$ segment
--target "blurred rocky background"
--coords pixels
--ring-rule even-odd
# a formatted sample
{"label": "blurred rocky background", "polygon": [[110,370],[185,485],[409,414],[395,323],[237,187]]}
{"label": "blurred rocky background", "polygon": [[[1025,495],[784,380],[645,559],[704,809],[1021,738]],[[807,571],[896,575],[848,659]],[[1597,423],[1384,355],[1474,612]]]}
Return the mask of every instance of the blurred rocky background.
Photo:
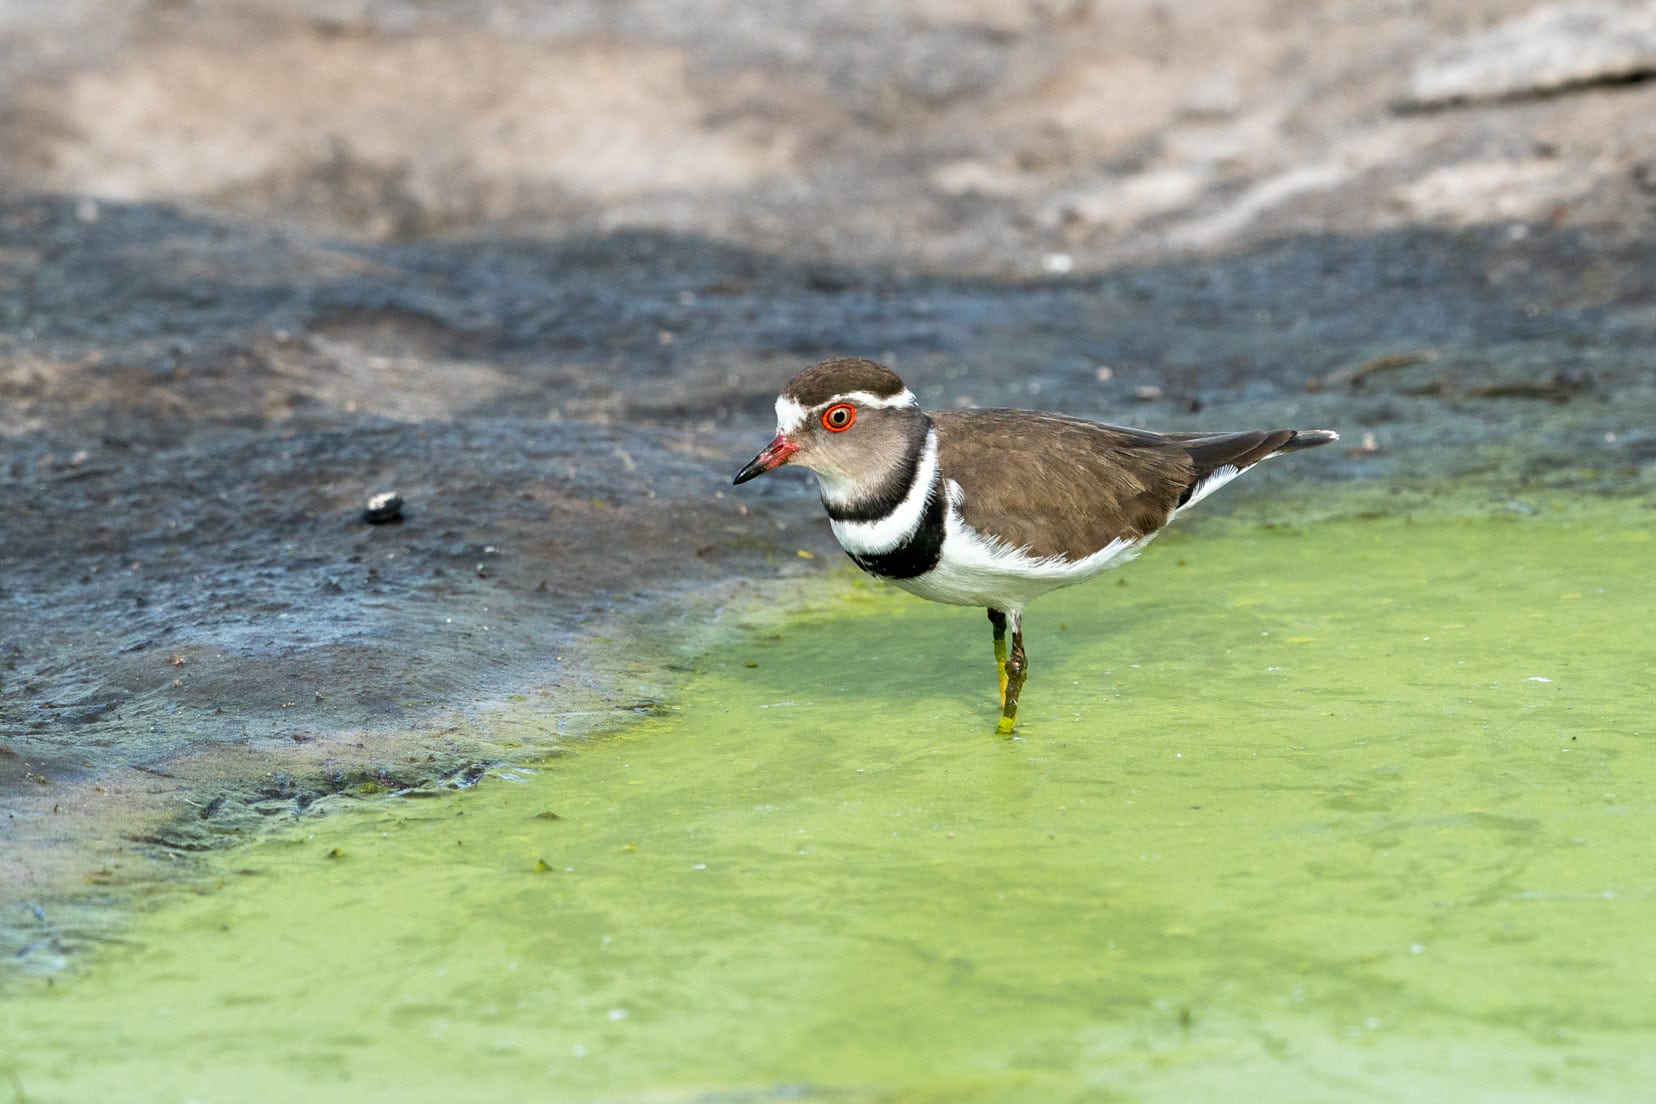
{"label": "blurred rocky background", "polygon": [[[91,924],[38,902],[130,879],[259,822],[354,793],[466,783],[485,764],[652,707],[661,665],[750,580],[811,571],[838,559],[805,480],[782,477],[731,492],[728,477],[770,434],[769,400],[794,369],[823,355],[864,354],[891,360],[929,404],[1033,405],[1166,429],[1299,423],[1342,430],[1344,452],[1260,476],[1245,494],[1308,509],[1422,509],[1452,491],[1489,509],[1532,510],[1580,493],[1656,502],[1656,3],[1295,0],[566,0],[0,0],[0,830],[0,927],[28,961],[56,961]],[[363,522],[368,496],[395,489],[407,502],[400,522]],[[538,709],[539,723],[507,723],[495,707],[515,697]]]}
{"label": "blurred rocky background", "polygon": [[159,205],[383,243],[465,234],[600,235],[630,228],[701,238],[817,261],[1011,277],[1044,274],[1043,255],[1062,250],[1085,267],[1167,258],[1172,251],[1231,249],[1295,233],[1368,234],[1405,225],[1454,227],[1523,220],[1578,227],[1643,223],[1656,170],[1656,115],[1640,82],[1656,69],[1656,5],[1595,0],[1558,4],[1223,0],[1198,6],[1130,0],[708,0],[563,0],[543,3],[314,0],[138,3],[10,0],[1,16],[6,104],[0,178],[10,189]]}

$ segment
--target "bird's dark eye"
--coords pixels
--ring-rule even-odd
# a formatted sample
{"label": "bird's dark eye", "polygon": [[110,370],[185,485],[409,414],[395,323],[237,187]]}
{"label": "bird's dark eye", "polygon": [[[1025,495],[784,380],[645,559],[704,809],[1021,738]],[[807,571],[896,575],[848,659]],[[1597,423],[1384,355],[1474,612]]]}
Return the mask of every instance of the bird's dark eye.
{"label": "bird's dark eye", "polygon": [[842,432],[851,427],[855,420],[856,413],[854,405],[844,403],[832,405],[823,413],[821,421],[824,427],[832,432]]}

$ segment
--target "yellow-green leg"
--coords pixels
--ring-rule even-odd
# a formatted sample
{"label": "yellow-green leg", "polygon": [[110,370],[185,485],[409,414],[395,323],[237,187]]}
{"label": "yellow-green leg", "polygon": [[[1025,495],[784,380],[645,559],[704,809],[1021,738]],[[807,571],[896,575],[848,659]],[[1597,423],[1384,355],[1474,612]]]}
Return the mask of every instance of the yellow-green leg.
{"label": "yellow-green leg", "polygon": [[[1014,729],[1018,699],[1027,674],[1027,662],[1023,647],[1021,629],[1021,613],[1015,612],[1009,614],[990,608],[988,615],[993,631],[1002,714],[997,726],[997,734],[1010,736]],[[1012,640],[1009,652],[1006,637],[1009,618],[1011,623]]]}
{"label": "yellow-green leg", "polygon": [[1005,704],[1008,681],[1007,670],[1006,616],[1001,611],[990,609],[988,615],[992,628],[1000,699],[1003,709]]}

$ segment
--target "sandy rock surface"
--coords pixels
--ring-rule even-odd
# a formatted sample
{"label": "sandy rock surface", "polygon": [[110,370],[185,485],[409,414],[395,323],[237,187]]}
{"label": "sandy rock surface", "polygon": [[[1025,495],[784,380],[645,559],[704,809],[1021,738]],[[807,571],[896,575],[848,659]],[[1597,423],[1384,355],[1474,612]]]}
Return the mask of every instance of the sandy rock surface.
{"label": "sandy rock surface", "polygon": [[[838,558],[806,482],[784,476],[730,489],[729,477],[769,435],[775,389],[806,361],[849,352],[889,359],[932,405],[1022,405],[1162,428],[1316,425],[1342,430],[1345,451],[1253,478],[1250,495],[1283,494],[1303,509],[1318,479],[1417,504],[1452,477],[1505,504],[1536,492],[1656,498],[1656,84],[1444,76],[1536,65],[1526,43],[1555,17],[1522,2],[1291,6],[1248,0],[1211,4],[839,0],[825,3],[187,2],[10,4],[0,11],[0,808],[10,841],[0,865],[7,940],[51,949],[74,943],[23,905],[115,881],[351,786],[429,786],[558,733],[557,715],[626,716],[673,641],[687,640],[750,580],[811,571]],[[523,695],[546,701],[546,732],[508,742],[485,722],[491,703]],[[400,523],[363,522],[368,496],[392,489],[407,501]],[[592,639],[628,624],[634,644],[606,649]]]}
{"label": "sandy rock surface", "polygon": [[1575,86],[1632,82],[1656,75],[1656,4],[1584,1],[1541,6],[1509,21],[1451,43],[1413,71],[1406,101],[1413,106],[1427,107],[1555,92]]}

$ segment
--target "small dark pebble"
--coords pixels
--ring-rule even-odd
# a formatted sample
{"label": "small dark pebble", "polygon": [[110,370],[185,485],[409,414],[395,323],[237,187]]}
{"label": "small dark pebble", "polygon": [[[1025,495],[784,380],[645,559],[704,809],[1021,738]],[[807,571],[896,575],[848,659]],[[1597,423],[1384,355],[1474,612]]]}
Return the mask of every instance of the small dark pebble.
{"label": "small dark pebble", "polygon": [[1633,166],[1632,172],[1634,181],[1638,188],[1647,193],[1656,194],[1656,159],[1639,163]]}
{"label": "small dark pebble", "polygon": [[403,498],[395,492],[381,492],[370,497],[363,514],[364,520],[372,524],[382,524],[400,519],[404,502]]}

